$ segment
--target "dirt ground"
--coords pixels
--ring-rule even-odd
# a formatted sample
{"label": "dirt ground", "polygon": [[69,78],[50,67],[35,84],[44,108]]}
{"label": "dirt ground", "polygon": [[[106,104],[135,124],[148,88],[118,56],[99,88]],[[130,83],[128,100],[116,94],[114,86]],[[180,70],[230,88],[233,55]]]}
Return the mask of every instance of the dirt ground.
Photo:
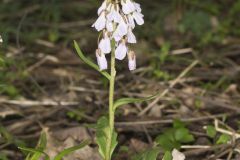
{"label": "dirt ground", "polygon": [[[133,97],[137,98],[146,97],[158,93],[157,98],[147,102],[125,105],[118,110],[116,116],[116,129],[118,133],[119,146],[115,151],[113,159],[119,160],[126,159],[131,159],[130,157],[154,146],[158,143],[156,139],[172,127],[175,120],[179,120],[185,124],[187,129],[194,139],[188,142],[180,142],[179,150],[185,154],[188,160],[213,160],[217,159],[232,160],[240,160],[240,87],[240,52],[239,11],[236,2],[219,0],[218,4],[211,2],[187,1],[170,1],[139,0],[143,7],[143,12],[145,16],[145,24],[135,30],[138,42],[133,48],[137,54],[137,70],[130,72],[127,68],[127,61],[117,61],[117,72],[115,97]],[[47,133],[47,146],[46,151],[51,157],[63,149],[77,144],[85,139],[91,139],[91,145],[66,157],[67,160],[96,160],[100,159],[95,141],[95,129],[88,126],[96,123],[100,116],[107,115],[108,99],[108,82],[97,72],[93,70],[79,59],[73,45],[73,40],[76,40],[86,56],[95,61],[95,52],[98,34],[91,26],[97,16],[96,11],[100,3],[94,0],[67,0],[36,1],[18,0],[1,1],[0,12],[0,31],[4,41],[1,46],[0,57],[4,59],[0,68],[0,160],[24,160],[24,155],[17,147],[22,145],[30,147],[35,147],[43,130]],[[164,152],[162,148],[158,159],[163,156]],[[231,10],[226,9],[227,5]]]}

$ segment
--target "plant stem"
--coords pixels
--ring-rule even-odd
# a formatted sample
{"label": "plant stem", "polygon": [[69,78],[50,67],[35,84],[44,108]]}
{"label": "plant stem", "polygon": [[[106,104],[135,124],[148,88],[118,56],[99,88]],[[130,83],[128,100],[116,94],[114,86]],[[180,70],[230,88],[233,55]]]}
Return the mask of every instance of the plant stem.
{"label": "plant stem", "polygon": [[106,158],[106,160],[110,160],[111,158],[111,151],[112,137],[114,130],[114,100],[114,96],[115,80],[116,75],[115,64],[115,42],[112,42],[112,46],[111,59],[111,73],[109,89],[109,129],[110,127],[109,137],[106,148],[107,153]]}

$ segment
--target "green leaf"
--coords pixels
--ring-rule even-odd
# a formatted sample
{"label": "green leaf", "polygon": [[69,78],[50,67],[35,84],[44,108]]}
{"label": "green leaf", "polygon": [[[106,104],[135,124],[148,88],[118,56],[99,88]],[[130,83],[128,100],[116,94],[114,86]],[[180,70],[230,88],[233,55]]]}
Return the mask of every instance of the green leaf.
{"label": "green leaf", "polygon": [[132,160],[157,160],[157,158],[160,152],[160,148],[154,148],[149,150],[148,150],[142,153],[140,153],[140,154],[133,157]]}
{"label": "green leaf", "polygon": [[174,148],[179,149],[181,145],[179,142],[175,140],[174,133],[175,133],[175,129],[167,129],[169,130],[165,131],[165,133],[160,135],[156,138],[155,142],[161,146],[164,150],[165,151],[170,151],[174,149]]}
{"label": "green leaf", "polygon": [[114,110],[115,110],[120,106],[132,103],[138,103],[151,100],[155,98],[158,94],[157,92],[157,94],[144,98],[122,98],[115,101],[114,106]]}
{"label": "green leaf", "polygon": [[207,131],[207,135],[212,138],[214,138],[215,137],[217,132],[216,131],[215,127],[211,125],[208,125],[206,131]]}
{"label": "green leaf", "polygon": [[231,140],[231,136],[224,134],[222,134],[217,141],[216,144],[226,144]]}
{"label": "green leaf", "polygon": [[183,122],[177,119],[175,119],[173,123],[173,127],[176,128],[185,128],[186,126],[187,125]]}
{"label": "green leaf", "polygon": [[59,153],[59,154],[54,157],[54,160],[62,160],[63,157],[71,153],[84,147],[90,144],[90,141],[88,140],[84,140],[86,141],[80,142],[82,143],[76,146],[65,149]]}
{"label": "green leaf", "polygon": [[108,119],[105,117],[101,117],[98,121],[97,126],[96,137],[96,141],[99,147],[99,152],[103,159],[106,159],[107,150],[107,142],[110,138],[111,140],[110,153],[110,157],[113,153],[113,152],[117,145],[118,144],[117,139],[117,134],[114,130],[111,136],[110,133],[110,129]]}
{"label": "green leaf", "polygon": [[[44,152],[42,150],[29,148],[23,147],[17,147],[20,149],[24,151],[26,151],[31,153],[38,154],[36,153],[43,155],[44,153],[44,155],[46,159],[46,160],[50,160],[50,157]],[[38,159],[32,159],[31,157],[31,160],[40,160]]]}
{"label": "green leaf", "polygon": [[[46,147],[47,142],[46,133],[44,132],[42,132],[40,138],[39,143],[36,149],[42,151],[44,151]],[[42,155],[42,153],[36,152],[35,152],[30,159],[31,160],[39,160]]]}
{"label": "green leaf", "polygon": [[163,160],[172,160],[172,155],[170,151],[167,151],[164,153]]}
{"label": "green leaf", "polygon": [[99,67],[93,62],[84,56],[84,55],[76,41],[74,41],[74,46],[81,60],[87,64],[91,67],[99,72],[109,80],[110,80],[110,76],[111,77],[108,72],[104,71],[100,71]]}
{"label": "green leaf", "polygon": [[193,135],[190,134],[188,129],[186,128],[178,128],[175,133],[175,138],[178,142],[185,143],[191,142],[195,140],[194,139]]}

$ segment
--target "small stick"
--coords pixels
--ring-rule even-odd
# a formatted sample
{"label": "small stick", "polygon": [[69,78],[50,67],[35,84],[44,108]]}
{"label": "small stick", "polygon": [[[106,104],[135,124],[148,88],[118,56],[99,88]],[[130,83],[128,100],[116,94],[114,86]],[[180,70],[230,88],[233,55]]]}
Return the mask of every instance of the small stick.
{"label": "small stick", "polygon": [[153,102],[148,105],[148,107],[147,107],[142,111],[138,114],[138,116],[142,116],[143,115],[151,109],[158,101],[170,91],[170,89],[174,87],[188,72],[200,62],[198,60],[194,60],[196,61],[192,62],[192,64],[187,67],[175,80],[171,82],[169,88],[165,89],[160,95],[160,96],[156,98]]}

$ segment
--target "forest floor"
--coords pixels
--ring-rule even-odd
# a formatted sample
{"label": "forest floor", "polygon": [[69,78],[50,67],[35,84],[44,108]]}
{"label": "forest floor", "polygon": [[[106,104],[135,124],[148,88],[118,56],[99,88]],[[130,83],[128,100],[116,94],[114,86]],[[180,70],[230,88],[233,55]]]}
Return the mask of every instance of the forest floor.
{"label": "forest floor", "polygon": [[[200,9],[196,14],[191,12],[187,17],[189,21],[183,21],[179,27],[177,23],[185,14],[187,8],[196,9],[196,6],[154,1],[146,5],[142,0],[146,23],[137,29],[136,34],[139,41],[133,48],[137,54],[137,70],[133,72],[127,70],[127,61],[117,61],[116,97],[133,97],[138,98],[147,97],[156,93],[160,93],[158,97],[150,101],[139,104],[126,105],[118,110],[116,117],[116,128],[119,135],[118,140],[121,146],[116,149],[114,160],[129,159],[134,155],[152,147],[160,137],[167,139],[166,133],[176,134],[176,124],[180,123],[183,129],[187,130],[187,134],[195,138],[185,140],[176,140],[171,146],[179,148],[186,156],[188,160],[240,159],[240,87],[240,37],[230,33],[219,38],[218,27],[221,23],[217,16],[208,15]],[[107,113],[108,97],[108,82],[97,72],[91,69],[79,59],[73,46],[73,40],[76,40],[86,56],[95,61],[95,55],[94,51],[97,45],[97,32],[90,27],[96,17],[98,3],[92,0],[79,2],[75,0],[68,1],[32,2],[22,0],[22,2],[5,1],[0,7],[0,20],[4,22],[0,27],[1,34],[4,40],[0,54],[4,61],[0,69],[1,92],[0,99],[0,148],[0,160],[22,160],[25,155],[16,147],[22,145],[34,147],[37,143],[40,135],[43,130],[47,133],[47,145],[46,152],[50,155],[54,155],[63,149],[77,144],[84,139],[92,139],[92,144],[70,155],[65,159],[81,159],[96,160],[100,159],[94,139],[95,130],[88,125],[96,123],[99,118]],[[194,18],[188,16],[192,14],[196,15],[203,26],[194,24]],[[198,31],[189,32],[189,24]],[[160,142],[162,148],[167,148],[166,144]],[[160,160],[163,154],[161,149]]]}

